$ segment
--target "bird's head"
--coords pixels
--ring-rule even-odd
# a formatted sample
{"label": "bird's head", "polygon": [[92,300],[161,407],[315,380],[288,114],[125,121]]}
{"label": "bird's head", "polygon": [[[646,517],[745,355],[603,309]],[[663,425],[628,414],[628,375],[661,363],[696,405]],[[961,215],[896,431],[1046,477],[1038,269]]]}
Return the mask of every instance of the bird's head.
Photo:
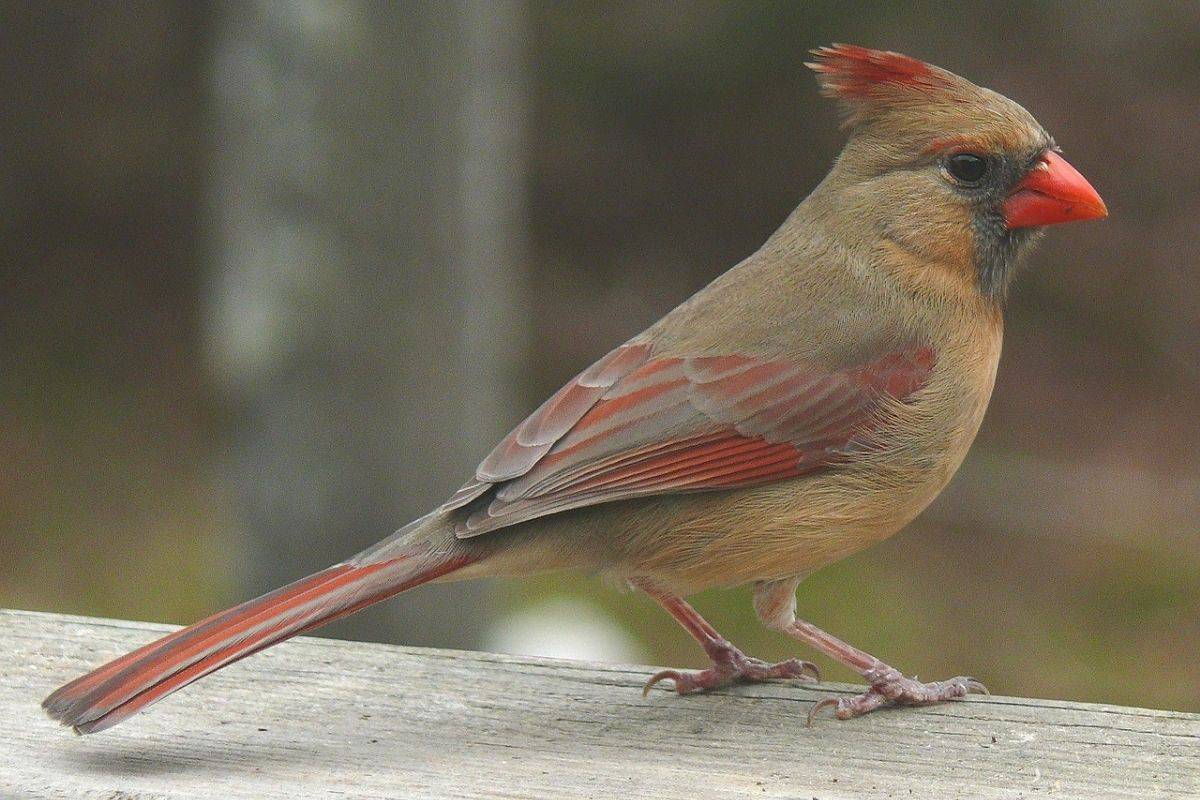
{"label": "bird's head", "polygon": [[851,136],[830,177],[843,213],[872,227],[880,247],[895,249],[932,269],[946,269],[968,279],[984,296],[1001,301],[1024,249],[1046,225],[1106,217],[1105,204],[1086,179],[1063,158],[1053,139],[1024,108],[1005,97],[937,67],[900,54],[845,45],[818,48],[812,67],[825,94],[837,98]]}

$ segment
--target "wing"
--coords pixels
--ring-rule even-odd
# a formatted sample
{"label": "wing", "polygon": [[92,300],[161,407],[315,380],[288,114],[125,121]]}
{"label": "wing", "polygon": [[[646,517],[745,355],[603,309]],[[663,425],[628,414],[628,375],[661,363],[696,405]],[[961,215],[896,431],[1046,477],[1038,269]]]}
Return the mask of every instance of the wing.
{"label": "wing", "polygon": [[746,355],[653,358],[649,344],[633,343],[617,348],[562,388],[503,440],[480,464],[475,479],[461,488],[442,508],[465,510],[455,532],[462,539],[567,509],[640,496],[736,488],[798,476],[827,466],[840,457],[864,446],[886,400],[904,401],[927,382],[936,358],[929,347],[908,347],[835,373]]}

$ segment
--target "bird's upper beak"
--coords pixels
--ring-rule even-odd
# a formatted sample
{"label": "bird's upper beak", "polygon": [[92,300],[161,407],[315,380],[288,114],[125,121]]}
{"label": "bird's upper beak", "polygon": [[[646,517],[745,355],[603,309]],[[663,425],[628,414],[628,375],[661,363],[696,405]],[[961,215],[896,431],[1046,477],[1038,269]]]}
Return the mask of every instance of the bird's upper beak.
{"label": "bird's upper beak", "polygon": [[1072,166],[1054,151],[1047,151],[1033,168],[1017,185],[1001,206],[1006,226],[1010,229],[1047,225],[1107,217],[1108,212],[1104,202],[1088,181]]}

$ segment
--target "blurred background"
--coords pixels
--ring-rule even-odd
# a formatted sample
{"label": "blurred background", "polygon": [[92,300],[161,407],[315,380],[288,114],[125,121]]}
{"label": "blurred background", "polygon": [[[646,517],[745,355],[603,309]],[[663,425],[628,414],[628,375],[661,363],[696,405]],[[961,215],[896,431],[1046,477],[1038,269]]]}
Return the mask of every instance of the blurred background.
{"label": "blurred background", "polygon": [[[900,50],[948,67],[1025,104],[1109,202],[1110,220],[1051,231],[1015,288],[995,397],[974,449],[946,494],[905,533],[808,579],[798,592],[801,616],[926,679],[968,672],[999,692],[1200,711],[1200,268],[1200,158],[1200,3],[526,3],[146,2],[0,3],[0,606],[185,623],[339,560],[446,498],[496,440],[562,382],[755,249],[825,172],[843,143],[835,113],[803,66],[807,49],[837,40]],[[330,635],[681,666],[704,664],[692,640],[645,598],[570,577],[423,590],[329,629]],[[758,627],[744,590],[701,595],[696,605],[745,650],[767,659],[793,654],[793,644]],[[852,676],[821,661],[834,680]]]}

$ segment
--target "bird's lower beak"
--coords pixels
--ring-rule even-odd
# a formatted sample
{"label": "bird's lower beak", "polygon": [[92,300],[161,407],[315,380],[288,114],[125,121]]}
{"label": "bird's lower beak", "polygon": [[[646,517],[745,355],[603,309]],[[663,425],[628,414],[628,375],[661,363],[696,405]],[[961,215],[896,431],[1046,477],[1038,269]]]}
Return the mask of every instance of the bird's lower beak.
{"label": "bird's lower beak", "polygon": [[1103,218],[1108,215],[1105,203],[1087,180],[1072,166],[1056,152],[1047,151],[1035,166],[1015,188],[1001,206],[1006,228],[1013,229]]}

